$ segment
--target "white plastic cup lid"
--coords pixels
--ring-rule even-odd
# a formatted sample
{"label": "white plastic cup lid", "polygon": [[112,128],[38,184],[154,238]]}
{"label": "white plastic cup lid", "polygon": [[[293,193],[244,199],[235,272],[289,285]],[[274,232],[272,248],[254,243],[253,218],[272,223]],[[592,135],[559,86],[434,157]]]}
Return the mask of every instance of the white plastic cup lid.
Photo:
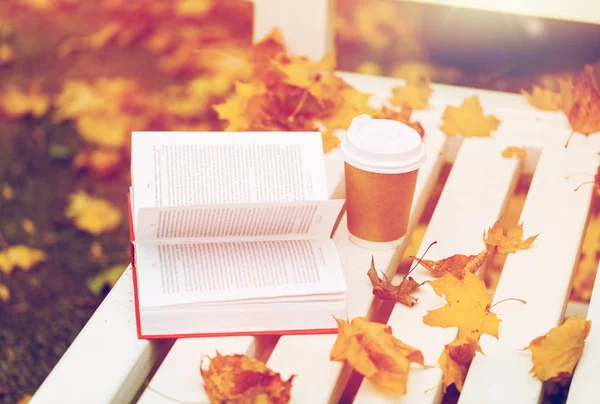
{"label": "white plastic cup lid", "polygon": [[363,114],[354,118],[341,145],[341,150],[347,163],[364,171],[387,174],[398,174],[413,171],[421,167],[426,159],[425,147],[420,136],[417,131],[405,124],[397,121],[385,119],[372,119],[369,115]]}

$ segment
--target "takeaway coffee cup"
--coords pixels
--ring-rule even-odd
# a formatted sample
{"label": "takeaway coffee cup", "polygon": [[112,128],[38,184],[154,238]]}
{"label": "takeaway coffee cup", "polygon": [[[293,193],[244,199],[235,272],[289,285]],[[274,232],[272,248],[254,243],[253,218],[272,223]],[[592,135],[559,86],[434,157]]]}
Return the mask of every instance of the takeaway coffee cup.
{"label": "takeaway coffee cup", "polygon": [[373,119],[367,115],[361,115],[354,118],[341,145],[341,149],[345,162],[346,203],[348,227],[351,241],[362,247],[372,249],[384,249],[396,247],[406,233],[419,169],[425,161],[426,155],[425,148],[420,136],[415,130],[400,122],[386,119]]}

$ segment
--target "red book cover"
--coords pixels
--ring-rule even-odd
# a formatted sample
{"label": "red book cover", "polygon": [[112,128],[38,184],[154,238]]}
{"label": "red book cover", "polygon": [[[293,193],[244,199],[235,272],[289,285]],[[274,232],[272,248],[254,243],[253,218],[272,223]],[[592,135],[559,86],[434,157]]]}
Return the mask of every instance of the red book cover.
{"label": "red book cover", "polygon": [[128,210],[130,233],[130,249],[134,297],[135,312],[137,332],[139,339],[166,339],[181,338],[204,337],[233,336],[271,335],[289,335],[312,334],[333,334],[337,333],[337,328],[323,329],[286,330],[273,330],[267,331],[245,332],[215,333],[187,334],[182,334],[148,335],[142,333],[139,301],[137,279],[137,270],[135,260],[135,235],[133,223],[133,214],[130,195],[128,192],[127,196],[128,200]]}

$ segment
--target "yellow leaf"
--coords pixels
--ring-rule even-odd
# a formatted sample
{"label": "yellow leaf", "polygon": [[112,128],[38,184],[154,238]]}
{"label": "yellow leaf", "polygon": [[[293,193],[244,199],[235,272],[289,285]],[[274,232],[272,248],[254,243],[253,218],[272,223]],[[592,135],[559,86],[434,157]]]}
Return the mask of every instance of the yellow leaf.
{"label": "yellow leaf", "polygon": [[21,226],[24,231],[28,234],[30,235],[35,233],[36,229],[36,227],[34,223],[29,219],[27,218],[25,218],[21,220]]}
{"label": "yellow leaf", "polygon": [[424,109],[428,107],[429,103],[429,99],[434,91],[429,86],[428,84],[426,85],[409,85],[405,87],[399,86],[392,89],[392,95],[389,101],[394,105],[403,106],[407,106],[413,109]]}
{"label": "yellow leaf", "polygon": [[99,242],[95,241],[91,243],[90,250],[90,255],[95,259],[99,259],[103,258],[104,252],[103,254],[103,249],[102,245]]}
{"label": "yellow leaf", "polygon": [[174,10],[177,15],[188,17],[204,17],[208,13],[215,7],[216,3],[211,0],[176,0]]}
{"label": "yellow leaf", "polygon": [[256,359],[243,355],[222,355],[217,352],[216,356],[210,359],[209,367],[205,369],[201,364],[200,370],[205,391],[211,403],[238,403],[242,404],[277,403],[285,404],[290,401],[293,375],[286,381],[282,379],[280,374],[273,371],[264,364]]}
{"label": "yellow leaf", "polygon": [[454,384],[459,392],[462,391],[467,372],[474,357],[476,352],[482,352],[476,340],[468,338],[460,338],[445,346],[444,350],[440,356],[438,363],[442,371],[442,385],[444,393],[450,385]]}
{"label": "yellow leaf", "polygon": [[431,80],[431,72],[432,68],[426,64],[415,62],[409,62],[395,67],[393,74],[395,77],[399,77],[405,80],[407,86],[422,86],[429,87]]}
{"label": "yellow leaf", "polygon": [[6,285],[0,283],[0,302],[6,303],[7,302],[10,300],[10,291]]}
{"label": "yellow leaf", "polygon": [[503,158],[513,158],[515,157],[523,159],[527,157],[527,153],[526,150],[520,147],[514,146],[510,146],[506,148],[505,148],[501,154]]}
{"label": "yellow leaf", "polygon": [[403,343],[394,337],[390,326],[369,321],[362,317],[357,317],[349,323],[343,320],[336,319],[338,326],[338,336],[330,353],[330,361],[346,361],[359,373],[363,375],[370,381],[380,388],[398,394],[405,394],[410,363],[414,362],[424,366],[424,359],[421,351]]}
{"label": "yellow leaf", "polygon": [[356,72],[361,74],[370,75],[381,75],[381,67],[376,62],[372,61],[367,61],[360,63],[356,68]]}
{"label": "yellow leaf", "polygon": [[250,100],[261,95],[265,94],[267,90],[265,85],[261,82],[253,82],[249,83],[235,82],[235,94],[224,103],[213,107],[218,114],[220,119],[228,121],[228,126],[226,130],[231,131],[241,131],[246,130],[250,127],[251,121],[246,115]]}
{"label": "yellow leaf", "polygon": [[2,196],[5,200],[12,200],[14,197],[14,191],[12,187],[8,184],[3,184],[1,188],[0,188]]}
{"label": "yellow leaf", "polygon": [[11,46],[5,43],[0,43],[0,66],[7,65],[13,62],[15,58],[14,52]]}
{"label": "yellow leaf", "polygon": [[127,140],[131,132],[130,121],[128,118],[118,113],[104,115],[100,114],[96,115],[85,115],[78,118],[76,126],[81,137],[88,142],[107,147],[118,147],[123,145]]}
{"label": "yellow leaf", "polygon": [[500,321],[488,308],[491,298],[487,293],[485,283],[476,276],[470,272],[465,272],[463,281],[449,274],[428,283],[438,296],[444,296],[448,304],[438,309],[430,311],[423,318],[424,323],[431,326],[447,327],[458,327],[458,338],[471,338],[477,341],[482,334],[488,334],[498,338],[498,328]]}
{"label": "yellow leaf", "polygon": [[123,159],[120,151],[109,149],[98,149],[90,151],[82,151],[77,154],[73,160],[73,166],[78,170],[89,170],[101,178],[106,178],[116,173],[120,167]]}
{"label": "yellow leaf", "polygon": [[585,340],[588,336],[593,322],[579,317],[569,317],[561,326],[553,328],[546,334],[531,341],[528,347],[524,348],[531,350],[533,365],[531,373],[538,377],[541,381],[546,381],[553,378],[561,379],[570,377],[574,369],[582,354]]}
{"label": "yellow leaf", "polygon": [[522,240],[523,234],[523,224],[507,229],[503,228],[500,224],[500,217],[488,231],[486,235],[484,231],[484,241],[487,246],[496,246],[499,252],[505,254],[511,253],[530,248],[533,243],[540,234],[529,237],[525,240]]}
{"label": "yellow leaf", "polygon": [[120,211],[108,201],[93,197],[80,190],[68,196],[69,203],[65,210],[65,215],[74,221],[75,226],[79,229],[95,235],[115,230],[121,222],[122,216]]}
{"label": "yellow leaf", "polygon": [[545,111],[557,111],[560,109],[561,99],[561,94],[548,89],[545,89],[535,85],[533,87],[533,92],[530,94],[521,88],[521,94],[526,97],[527,101],[533,106],[538,109]]}
{"label": "yellow leaf", "polygon": [[17,246],[12,246],[3,251],[0,251],[0,270],[7,275],[10,275],[14,269],[19,268],[24,271],[29,271],[40,263],[46,260],[47,257],[44,251],[32,248],[22,245],[15,245]]}
{"label": "yellow leaf", "polygon": [[49,98],[45,95],[37,91],[24,92],[16,88],[11,87],[0,96],[0,107],[9,118],[17,119],[26,116],[30,115],[36,118],[43,116],[48,111],[50,104]]}
{"label": "yellow leaf", "polygon": [[491,132],[497,129],[501,121],[492,115],[484,116],[482,107],[477,96],[473,96],[465,99],[460,107],[451,106],[447,106],[443,115],[443,123],[440,128],[446,135],[451,136],[461,135],[465,137],[489,137]]}

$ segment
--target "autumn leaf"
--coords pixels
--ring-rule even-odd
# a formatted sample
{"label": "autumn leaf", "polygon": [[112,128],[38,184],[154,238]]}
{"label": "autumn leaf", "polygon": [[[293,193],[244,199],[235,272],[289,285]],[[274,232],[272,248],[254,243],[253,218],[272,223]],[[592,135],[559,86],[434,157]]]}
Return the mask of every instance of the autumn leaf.
{"label": "autumn leaf", "polygon": [[532,353],[533,366],[530,372],[543,381],[555,378],[560,379],[570,377],[583,352],[585,339],[588,337],[592,324],[591,320],[587,320],[574,316],[568,318],[562,325],[551,329],[548,333],[543,336],[533,339],[528,346],[523,350],[529,349]]}
{"label": "autumn leaf", "polygon": [[573,88],[571,94],[568,94],[569,87],[568,84],[564,90],[566,99],[563,102],[563,107],[570,124],[574,131],[587,135],[600,131],[600,90],[595,77],[594,68],[590,65],[586,65],[584,72],[577,77]]}
{"label": "autumn leaf", "polygon": [[425,366],[423,355],[419,350],[403,343],[394,337],[390,326],[370,321],[362,317],[356,317],[349,323],[343,320],[336,319],[338,326],[338,335],[330,354],[330,361],[346,361],[358,372],[381,389],[398,394],[405,394],[407,381],[411,363],[416,363]]}
{"label": "autumn leaf", "polygon": [[0,43],[0,66],[8,65],[12,63],[15,59],[14,52],[11,46],[5,43]]}
{"label": "autumn leaf", "polygon": [[122,154],[119,150],[109,149],[97,149],[93,150],[84,150],[79,152],[72,161],[73,167],[77,170],[89,170],[97,176],[101,178],[107,178],[117,173],[124,159]]}
{"label": "autumn leaf", "polygon": [[47,256],[44,251],[28,247],[24,245],[17,245],[6,248],[4,251],[0,251],[0,271],[7,275],[10,275],[14,269],[19,268],[24,271],[29,271],[40,263],[46,260]]}
{"label": "autumn leaf", "polygon": [[417,259],[420,265],[424,267],[435,277],[441,277],[448,273],[459,279],[463,279],[465,272],[476,273],[485,261],[491,250],[486,249],[476,255],[468,255],[456,254],[441,260],[436,261],[430,260],[422,260],[416,257],[411,256],[410,259]]}
{"label": "autumn leaf", "polygon": [[283,404],[290,402],[293,375],[286,381],[281,378],[280,374],[271,370],[263,363],[247,356],[238,354],[230,355],[222,355],[217,352],[215,357],[210,358],[209,366],[205,369],[201,364],[200,371],[204,384],[205,391],[211,403],[264,403]]}
{"label": "autumn leaf", "polygon": [[86,285],[91,292],[96,296],[100,295],[106,287],[110,288],[114,286],[123,273],[127,267],[127,265],[114,265],[103,271],[91,278],[86,281]]}
{"label": "autumn leaf", "polygon": [[497,129],[501,121],[493,115],[484,116],[482,107],[477,96],[473,96],[465,99],[460,107],[447,106],[443,115],[443,123],[440,127],[443,132],[449,136],[454,136],[461,135],[465,137],[489,137],[491,132]]}
{"label": "autumn leaf", "polygon": [[413,109],[424,109],[428,107],[429,103],[429,99],[434,92],[428,84],[426,85],[417,85],[397,86],[392,89],[392,95],[388,101],[394,105],[411,107]]}
{"label": "autumn leaf", "polygon": [[506,148],[505,148],[501,154],[503,158],[519,158],[523,159],[527,157],[527,153],[526,150],[520,147],[514,146],[510,146]]}
{"label": "autumn leaf", "polygon": [[112,204],[108,201],[90,196],[85,192],[80,190],[73,193],[68,197],[69,203],[65,210],[66,217],[73,220],[76,227],[91,234],[96,235],[115,230],[120,223],[122,218],[121,212]]}
{"label": "autumn leaf", "polygon": [[399,285],[394,286],[384,273],[380,279],[374,265],[374,260],[372,256],[371,266],[367,273],[373,287],[373,295],[381,299],[396,301],[410,307],[412,307],[419,300],[411,295],[415,290],[419,288],[420,284],[415,281],[412,277],[405,276]]}
{"label": "autumn leaf", "polygon": [[46,114],[50,106],[50,100],[46,95],[36,90],[32,90],[25,92],[12,86],[0,95],[0,108],[9,118],[18,119],[27,116],[31,116],[38,118]]}
{"label": "autumn leaf", "polygon": [[0,283],[0,302],[6,303],[7,302],[10,300],[10,291],[6,285]]}
{"label": "autumn leaf", "polygon": [[463,385],[466,378],[467,372],[474,357],[476,352],[482,352],[480,347],[476,340],[467,337],[457,339],[451,343],[446,345],[444,350],[440,356],[438,363],[442,371],[442,385],[444,394],[448,387],[454,384],[459,392],[462,391]]}
{"label": "autumn leaf", "polygon": [[499,218],[491,228],[487,231],[487,235],[484,231],[484,241],[487,246],[496,246],[499,252],[505,254],[511,253],[530,248],[534,241],[539,235],[534,235],[522,241],[523,233],[523,224],[518,225],[518,226],[506,229],[501,226],[500,223],[501,218]]}
{"label": "autumn leaf", "polygon": [[539,86],[534,85],[533,90],[531,94],[522,89],[521,90],[521,94],[527,99],[528,103],[538,109],[545,111],[556,111],[560,110],[561,100],[562,99],[561,94],[553,91],[549,89],[545,89]]}
{"label": "autumn leaf", "polygon": [[218,114],[220,119],[228,121],[227,131],[239,131],[248,130],[253,122],[254,116],[248,116],[247,112],[249,108],[250,101],[255,99],[267,92],[266,86],[261,82],[253,82],[249,83],[235,82],[235,94],[222,104],[216,105],[213,107]]}
{"label": "autumn leaf", "polygon": [[0,188],[0,195],[2,195],[2,198],[8,201],[12,200],[14,197],[14,190],[9,184],[5,183]]}
{"label": "autumn leaf", "polygon": [[448,304],[438,309],[429,311],[423,318],[424,323],[431,326],[447,327],[458,327],[458,338],[468,337],[477,341],[482,334],[488,334],[498,338],[498,328],[500,321],[495,314],[489,311],[489,305],[491,298],[487,293],[485,283],[476,276],[470,272],[465,272],[463,281],[447,273],[441,278],[429,282],[435,293],[441,297],[445,296]]}

